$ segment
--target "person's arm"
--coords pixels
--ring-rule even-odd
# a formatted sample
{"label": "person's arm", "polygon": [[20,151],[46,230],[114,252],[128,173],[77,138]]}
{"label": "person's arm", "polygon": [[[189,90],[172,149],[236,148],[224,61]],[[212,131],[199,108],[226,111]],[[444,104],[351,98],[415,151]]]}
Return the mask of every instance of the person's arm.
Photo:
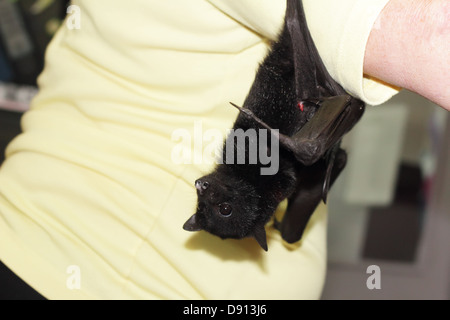
{"label": "person's arm", "polygon": [[383,81],[418,93],[446,109],[450,111],[450,0],[391,0],[382,11],[373,27],[366,47],[364,65],[364,73]]}

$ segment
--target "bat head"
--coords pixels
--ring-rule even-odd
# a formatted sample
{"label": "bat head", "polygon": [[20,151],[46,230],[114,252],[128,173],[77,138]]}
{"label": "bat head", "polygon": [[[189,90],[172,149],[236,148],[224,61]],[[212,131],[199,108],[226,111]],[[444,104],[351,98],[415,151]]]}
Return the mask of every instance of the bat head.
{"label": "bat head", "polygon": [[262,218],[261,209],[261,198],[256,189],[251,183],[241,179],[216,171],[195,181],[195,185],[198,197],[197,211],[185,223],[183,228],[188,231],[197,231],[204,230],[223,239],[229,238],[240,239],[247,237],[252,237],[257,240],[261,247],[267,251],[266,235],[264,225],[266,221]]}

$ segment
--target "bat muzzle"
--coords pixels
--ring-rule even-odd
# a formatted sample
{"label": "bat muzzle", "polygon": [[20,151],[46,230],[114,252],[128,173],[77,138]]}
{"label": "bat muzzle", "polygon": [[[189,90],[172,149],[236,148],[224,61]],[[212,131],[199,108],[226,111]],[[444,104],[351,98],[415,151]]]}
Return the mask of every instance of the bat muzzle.
{"label": "bat muzzle", "polygon": [[199,195],[203,195],[206,190],[207,190],[209,186],[209,182],[202,180],[199,179],[195,181],[195,187]]}

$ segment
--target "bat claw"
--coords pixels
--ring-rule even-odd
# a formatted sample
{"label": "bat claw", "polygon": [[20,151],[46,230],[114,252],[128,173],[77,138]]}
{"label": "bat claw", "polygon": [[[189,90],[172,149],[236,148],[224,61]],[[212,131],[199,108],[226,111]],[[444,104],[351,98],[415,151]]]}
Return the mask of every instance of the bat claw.
{"label": "bat claw", "polygon": [[229,103],[240,111],[243,112],[245,112],[245,109],[237,105],[232,102],[229,102]]}
{"label": "bat claw", "polygon": [[[327,202],[327,199],[328,191],[326,190],[323,190],[322,195],[322,199],[324,204],[328,203]],[[325,189],[325,185],[324,188]]]}

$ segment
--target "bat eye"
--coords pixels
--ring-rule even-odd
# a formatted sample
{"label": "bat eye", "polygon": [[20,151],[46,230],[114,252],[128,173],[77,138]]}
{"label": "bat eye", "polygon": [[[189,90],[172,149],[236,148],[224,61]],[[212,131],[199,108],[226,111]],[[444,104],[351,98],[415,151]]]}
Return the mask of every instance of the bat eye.
{"label": "bat eye", "polygon": [[231,215],[232,211],[232,206],[227,203],[223,203],[219,205],[219,210],[220,214],[226,217],[229,217]]}

